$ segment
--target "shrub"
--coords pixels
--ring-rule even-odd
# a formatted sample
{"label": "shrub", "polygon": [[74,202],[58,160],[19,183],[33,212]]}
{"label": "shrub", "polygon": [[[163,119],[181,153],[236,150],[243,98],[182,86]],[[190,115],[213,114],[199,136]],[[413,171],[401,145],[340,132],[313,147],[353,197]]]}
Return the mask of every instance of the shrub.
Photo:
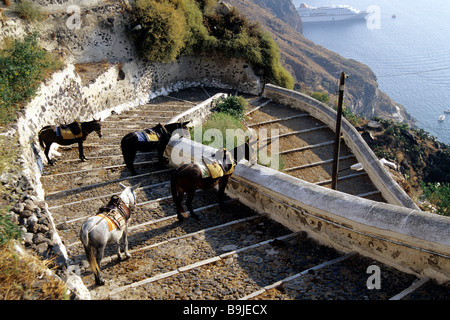
{"label": "shrub", "polygon": [[327,92],[313,92],[310,96],[317,100],[323,103],[327,104],[329,101],[329,97]]}
{"label": "shrub", "polygon": [[184,16],[182,12],[176,9],[174,5],[168,1],[144,0],[137,0],[135,14],[135,19],[142,27],[141,33],[138,39],[137,44],[142,57],[150,61],[169,62],[175,60],[185,45],[184,40],[186,32],[186,24]]}
{"label": "shrub", "polygon": [[9,208],[8,206],[4,206],[0,208],[0,247],[8,242],[13,239],[18,239],[22,236],[22,232],[18,225],[13,222],[9,214]]}
{"label": "shrub", "polygon": [[245,59],[257,69],[263,69],[266,77],[272,82],[278,85],[289,89],[293,89],[294,83],[294,79],[285,68],[281,65],[280,58],[280,51],[278,46],[269,33],[262,31],[260,27],[257,23],[250,23],[246,17],[241,15],[234,7],[228,14],[224,15],[215,14],[205,17],[206,24],[209,32],[218,39],[217,50],[224,53],[227,57],[241,58]]}
{"label": "shrub", "polygon": [[429,202],[437,207],[437,213],[446,216],[450,216],[450,183],[429,183],[427,184],[422,184],[423,193],[422,197],[426,199]]}
{"label": "shrub", "polygon": [[[240,133],[244,133],[244,129],[241,124],[239,120],[235,117],[227,113],[220,112],[213,114],[203,123],[201,127],[195,127],[191,133],[191,137],[196,141],[209,146],[216,148],[227,148],[227,129],[236,130],[241,129]],[[200,142],[195,135],[195,130],[199,130],[202,129],[202,138]],[[237,137],[235,137],[232,148],[237,147]],[[213,136],[210,137],[204,134],[207,132]],[[218,138],[221,137],[223,141],[217,141],[216,138]],[[232,143],[228,140],[228,144]],[[220,132],[220,137],[218,133],[218,132]],[[214,136],[215,133],[218,136]],[[213,129],[213,131],[209,130]]]}
{"label": "shrub", "polygon": [[224,54],[228,57],[241,58],[246,60],[256,68],[264,70],[264,75],[273,83],[291,89],[294,85],[294,79],[285,68],[281,65],[279,48],[270,35],[262,31],[258,23],[251,23],[234,8],[225,14],[219,14],[214,11],[217,5],[217,0],[137,0],[134,15],[134,24],[140,24],[142,28],[138,31],[136,42],[142,57],[150,61],[169,62],[173,61],[181,54],[187,54],[205,52],[219,52]]}
{"label": "shrub", "polygon": [[243,113],[248,103],[243,97],[239,96],[228,96],[227,98],[223,98],[218,101],[216,106],[215,109],[217,112],[225,113],[239,119],[243,117]]}
{"label": "shrub", "polygon": [[181,54],[189,54],[195,52],[199,52],[209,48],[212,45],[210,44],[215,42],[215,38],[210,36],[206,28],[203,23],[203,15],[201,10],[195,0],[172,0],[176,5],[177,9],[181,11],[185,18],[186,33],[184,40],[184,47]]}
{"label": "shrub", "polygon": [[343,107],[343,115],[354,127],[358,127],[361,123],[363,119],[359,116],[353,113],[350,108]]}
{"label": "shrub", "polygon": [[273,82],[278,85],[292,90],[294,86],[294,79],[290,73],[281,65],[280,56],[280,51],[278,46],[269,33],[261,31],[260,39],[260,43],[262,54],[262,65],[266,73],[266,76]]}
{"label": "shrub", "polygon": [[0,124],[4,125],[13,120],[15,116],[15,112],[18,108],[21,102],[34,96],[39,84],[49,73],[61,67],[61,63],[54,57],[43,49],[39,47],[37,39],[37,32],[25,37],[24,40],[14,40],[10,47],[0,51]]}
{"label": "shrub", "polygon": [[45,16],[42,12],[40,7],[37,5],[28,0],[21,0],[20,2],[16,4],[16,10],[18,14],[19,17],[28,21],[40,21],[44,20]]}

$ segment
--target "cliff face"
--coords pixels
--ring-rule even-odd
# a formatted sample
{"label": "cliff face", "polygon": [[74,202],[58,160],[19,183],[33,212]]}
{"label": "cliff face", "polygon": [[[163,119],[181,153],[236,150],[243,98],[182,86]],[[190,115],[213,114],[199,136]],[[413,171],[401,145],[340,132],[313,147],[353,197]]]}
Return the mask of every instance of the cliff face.
{"label": "cliff face", "polygon": [[[345,71],[348,76],[345,103],[354,113],[362,115],[370,119],[375,116],[398,121],[412,122],[412,117],[406,113],[403,107],[398,105],[383,92],[379,90],[376,77],[372,70],[367,66],[357,61],[346,59],[339,55],[309,41],[295,28],[298,15],[291,0],[228,0],[229,4],[236,7],[244,14],[248,16],[251,20],[258,21],[265,30],[271,33],[280,48],[285,67],[293,74],[297,81],[296,89],[303,92],[310,93],[317,91],[326,91],[330,94],[330,102],[337,101],[337,82],[341,71]],[[293,18],[295,14],[297,18]]]}
{"label": "cliff face", "polygon": [[301,33],[302,31],[302,22],[299,16],[293,3],[289,0],[253,0],[255,4],[256,4],[262,8],[265,8],[278,18],[283,21],[290,25],[292,28]]}

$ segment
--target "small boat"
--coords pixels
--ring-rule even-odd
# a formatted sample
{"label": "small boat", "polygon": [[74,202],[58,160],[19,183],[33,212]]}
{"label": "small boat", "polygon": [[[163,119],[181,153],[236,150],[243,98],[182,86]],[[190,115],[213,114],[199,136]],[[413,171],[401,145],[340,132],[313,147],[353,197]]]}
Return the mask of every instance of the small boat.
{"label": "small boat", "polygon": [[450,113],[450,109],[448,109],[443,112],[447,114]]}
{"label": "small boat", "polygon": [[443,115],[440,115],[438,120],[442,122],[443,121],[444,121],[446,116],[444,115],[446,114],[441,114]]}

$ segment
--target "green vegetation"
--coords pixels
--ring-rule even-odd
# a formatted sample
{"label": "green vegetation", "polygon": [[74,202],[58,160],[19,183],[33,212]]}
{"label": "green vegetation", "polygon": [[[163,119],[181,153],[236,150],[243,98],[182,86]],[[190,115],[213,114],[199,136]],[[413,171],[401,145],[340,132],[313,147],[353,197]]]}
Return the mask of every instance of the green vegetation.
{"label": "green vegetation", "polygon": [[384,120],[376,117],[376,120],[383,125],[383,134],[377,135],[376,140],[371,146],[378,158],[386,158],[401,164],[403,175],[418,193],[422,193],[421,199],[429,202],[436,207],[436,213],[440,214],[449,215],[449,207],[450,173],[448,163],[450,163],[450,146],[436,142],[436,138],[432,136],[427,132],[422,129],[412,129],[406,124],[398,124],[391,120]]}
{"label": "green vegetation", "polygon": [[136,18],[143,27],[144,34],[137,43],[142,56],[148,60],[155,61],[166,62],[173,61],[179,54],[185,45],[186,29],[186,22],[183,14],[180,10],[176,10],[173,4],[165,1],[159,2],[152,0],[138,0],[136,4],[136,10],[135,14]]}
{"label": "green vegetation", "polygon": [[422,184],[423,194],[421,199],[424,199],[436,207],[436,213],[446,216],[450,216],[450,183],[430,183],[426,184]]}
{"label": "green vegetation", "polygon": [[323,103],[328,104],[329,100],[329,96],[327,92],[313,92],[310,96],[317,100]]}
{"label": "green vegetation", "polygon": [[4,125],[10,122],[14,119],[16,110],[18,110],[22,102],[33,97],[35,94],[40,82],[51,72],[61,67],[62,63],[49,53],[38,45],[37,36],[37,32],[27,36],[22,40],[18,40],[10,41],[5,44],[5,49],[0,50],[0,124]]}
{"label": "green vegetation", "polygon": [[[226,98],[220,99],[217,103],[214,109],[216,112],[209,116],[207,120],[201,126],[193,128],[190,133],[192,139],[203,144],[219,149],[224,148],[230,149],[235,147],[242,143],[247,138],[246,133],[247,127],[240,122],[244,119],[244,111],[247,107],[248,103],[243,97],[237,96],[229,96]],[[265,157],[264,162],[270,161],[267,163],[261,163],[260,154],[258,151],[257,158],[257,162],[262,165],[269,166],[273,166],[270,159],[277,160],[278,166],[278,170],[282,171],[285,167],[284,157],[279,154],[270,154],[270,151]],[[226,143],[230,144],[231,139],[233,139],[231,147]],[[201,130],[201,138],[198,131],[198,130]]]}
{"label": "green vegetation", "polygon": [[[200,141],[196,140],[196,141],[209,146],[219,149],[224,148],[231,149],[237,146],[238,137],[234,135],[239,134],[239,140],[244,142],[244,128],[240,122],[239,119],[227,113],[220,112],[212,114],[201,126],[202,134],[202,140]],[[227,147],[227,143],[231,143],[229,142],[230,137],[234,138],[232,148]],[[195,139],[195,130],[199,130],[199,127],[195,127],[193,132],[191,133],[193,138]],[[223,140],[216,140],[221,138]]]}
{"label": "green vegetation", "polygon": [[[216,112],[209,116],[207,120],[202,124],[201,129],[202,131],[201,142],[195,134],[195,130],[200,130],[200,127],[195,127],[190,136],[196,141],[215,148],[222,148],[227,147],[227,138],[229,139],[232,133],[234,139],[232,149],[238,145],[238,141],[244,141],[245,128],[240,121],[243,117],[243,113],[248,103],[242,96],[228,96],[227,98],[223,98],[218,100],[214,109]],[[223,139],[221,141],[217,141],[218,137]],[[228,138],[227,135],[227,129],[228,133]]]}
{"label": "green vegetation", "polygon": [[220,113],[225,113],[230,115],[238,119],[244,118],[243,117],[244,111],[248,104],[248,102],[243,97],[239,96],[228,96],[227,98],[223,98],[218,101],[214,110]]}
{"label": "green vegetation", "polygon": [[23,235],[18,225],[13,222],[10,217],[9,212],[10,207],[5,205],[1,205],[0,208],[0,247],[5,244],[12,240],[19,239]]}
{"label": "green vegetation", "polygon": [[[8,211],[11,209],[10,201],[14,196],[9,188],[8,188],[0,182],[0,192],[1,196],[0,201],[0,247],[11,240],[18,239],[20,238],[22,234],[19,226],[12,221]],[[17,169],[14,164],[14,159],[16,159],[18,151],[16,147],[14,147],[12,142],[5,138],[0,136],[0,174],[6,174]]]}
{"label": "green vegetation", "polygon": [[278,85],[292,89],[294,84],[294,79],[280,63],[280,51],[277,45],[270,35],[262,30],[258,24],[250,22],[234,8],[219,12],[216,0],[137,0],[133,19],[133,23],[142,27],[136,34],[136,42],[141,56],[149,61],[170,62],[175,60],[178,56],[204,52],[215,53],[221,53],[230,58],[242,58],[252,64],[255,70],[262,69],[268,79]]}
{"label": "green vegetation", "polygon": [[20,239],[22,235],[22,233],[19,226],[12,221],[9,214],[10,206],[2,204],[0,207],[0,247],[6,244],[10,241]]}
{"label": "green vegetation", "polygon": [[343,115],[354,127],[358,127],[362,122],[364,120],[363,118],[359,116],[354,114],[350,109],[351,108],[343,107]]}

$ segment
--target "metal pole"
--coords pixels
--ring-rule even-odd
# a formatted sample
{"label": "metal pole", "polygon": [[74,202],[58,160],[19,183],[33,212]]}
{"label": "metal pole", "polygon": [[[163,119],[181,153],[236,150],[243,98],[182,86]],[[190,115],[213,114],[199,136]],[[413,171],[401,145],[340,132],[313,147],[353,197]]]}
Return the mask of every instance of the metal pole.
{"label": "metal pole", "polygon": [[339,165],[339,155],[340,145],[342,116],[343,106],[343,102],[345,86],[345,79],[346,77],[345,72],[341,72],[340,76],[339,89],[339,97],[338,101],[337,114],[335,134],[334,153],[334,157],[332,173],[332,189],[337,190],[338,167]]}

